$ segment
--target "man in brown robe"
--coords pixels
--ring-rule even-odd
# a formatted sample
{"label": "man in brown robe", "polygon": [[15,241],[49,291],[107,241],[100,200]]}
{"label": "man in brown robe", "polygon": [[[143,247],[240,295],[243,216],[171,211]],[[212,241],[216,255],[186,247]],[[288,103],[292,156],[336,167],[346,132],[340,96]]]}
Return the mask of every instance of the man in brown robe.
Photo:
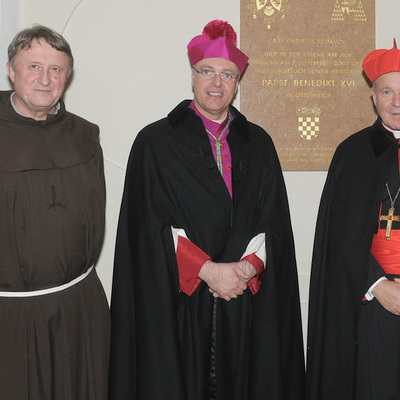
{"label": "man in brown robe", "polygon": [[102,152],[98,140],[99,130],[97,126],[67,111],[61,98],[73,67],[73,59],[70,47],[61,35],[41,25],[19,32],[9,46],[7,70],[15,91],[0,91],[0,365],[0,399],[15,400],[106,400],[109,342],[109,312],[105,294],[94,268],[102,245],[104,228],[105,191]]}

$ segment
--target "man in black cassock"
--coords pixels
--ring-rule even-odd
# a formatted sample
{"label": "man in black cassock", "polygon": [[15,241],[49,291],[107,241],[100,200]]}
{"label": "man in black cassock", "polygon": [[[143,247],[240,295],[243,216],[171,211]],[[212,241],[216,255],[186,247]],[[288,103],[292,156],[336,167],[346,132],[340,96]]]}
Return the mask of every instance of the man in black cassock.
{"label": "man in black cassock", "polygon": [[373,85],[371,90],[378,117],[373,125],[351,136],[339,145],[331,164],[322,197],[317,225],[311,277],[307,364],[307,400],[389,400],[400,399],[400,284],[400,190],[399,167],[400,109],[400,52],[395,45],[391,50],[381,49],[369,53],[363,63],[364,71]]}
{"label": "man in black cassock", "polygon": [[236,109],[230,105],[237,91],[239,79],[249,60],[236,46],[236,33],[228,23],[217,20],[209,23],[202,34],[193,38],[188,47],[192,71],[193,101],[183,101],[167,117],[144,128],[135,139],[128,165],[117,238],[111,307],[112,311],[112,345],[110,387],[110,400],[172,400],[262,400],[302,400],[304,379],[304,364],[297,273],[287,197],[281,170],[272,140],[262,128],[251,123]]}

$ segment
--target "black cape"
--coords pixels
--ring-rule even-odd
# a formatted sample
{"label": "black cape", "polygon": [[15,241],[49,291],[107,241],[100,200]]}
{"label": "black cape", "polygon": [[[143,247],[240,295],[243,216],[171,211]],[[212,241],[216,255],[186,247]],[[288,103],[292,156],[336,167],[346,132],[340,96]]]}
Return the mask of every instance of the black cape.
{"label": "black cape", "polygon": [[381,202],[386,192],[385,184],[392,164],[397,163],[398,143],[394,136],[383,128],[379,118],[374,125],[351,136],[339,145],[332,160],[323,192],[318,216],[312,265],[309,304],[308,349],[307,356],[307,400],[349,400],[354,398],[356,386],[357,346],[358,324],[363,297],[371,285],[379,278],[385,274],[370,252],[373,235],[377,227]]}
{"label": "black cape", "polygon": [[[304,379],[304,364],[297,275],[292,234],[286,192],[278,159],[271,139],[262,128],[248,122],[233,106],[230,111],[235,115],[228,137],[232,158],[233,176],[233,202],[217,167],[201,120],[188,106],[191,101],[183,101],[164,119],[148,126],[138,134],[129,159],[117,237],[111,307],[112,311],[112,345],[110,383],[110,400],[147,399],[201,400],[209,398],[213,306],[216,306],[216,370],[211,372],[217,380],[217,399],[236,400],[256,399],[297,400],[302,398]],[[179,290],[179,280],[171,226],[183,228],[190,239],[217,262],[238,261],[252,238],[263,231],[267,236],[267,265],[260,291],[254,296],[248,289],[235,301],[214,300],[204,281],[190,297]]]}

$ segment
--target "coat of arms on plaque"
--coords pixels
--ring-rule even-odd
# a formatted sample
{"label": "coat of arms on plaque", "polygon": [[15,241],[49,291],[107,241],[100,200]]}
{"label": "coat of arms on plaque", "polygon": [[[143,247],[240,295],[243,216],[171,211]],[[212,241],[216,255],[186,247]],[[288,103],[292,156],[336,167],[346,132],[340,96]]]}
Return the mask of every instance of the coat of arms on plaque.
{"label": "coat of arms on plaque", "polygon": [[319,132],[319,126],[321,110],[319,107],[315,106],[313,107],[301,107],[297,108],[298,122],[298,130],[300,137],[306,140],[311,140],[317,137]]}
{"label": "coat of arms on plaque", "polygon": [[268,29],[271,29],[271,24],[275,23],[279,19],[284,19],[286,15],[290,9],[290,5],[286,4],[290,0],[253,0],[253,3],[248,4],[247,8],[252,15],[254,19],[260,18],[264,18],[266,24]]}
{"label": "coat of arms on plaque", "polygon": [[345,20],[345,17],[349,17],[354,19],[354,21],[363,22],[368,21],[365,14],[363,5],[361,0],[336,0],[334,6],[331,19],[333,21],[341,21]]}

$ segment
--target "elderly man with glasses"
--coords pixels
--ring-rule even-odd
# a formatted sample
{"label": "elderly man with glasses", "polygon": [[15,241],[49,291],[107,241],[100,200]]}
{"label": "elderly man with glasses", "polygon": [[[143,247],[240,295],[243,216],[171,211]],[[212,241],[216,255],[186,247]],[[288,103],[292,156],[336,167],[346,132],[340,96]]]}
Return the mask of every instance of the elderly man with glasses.
{"label": "elderly man with glasses", "polygon": [[271,138],[262,128],[251,123],[231,104],[237,92],[240,78],[248,62],[248,57],[236,47],[236,33],[227,22],[217,20],[209,23],[201,34],[191,40],[187,48],[192,68],[193,100],[183,101],[165,118],[143,129],[135,139],[128,165],[117,238],[112,297],[112,343],[110,389],[110,400],[134,399],[181,400],[209,399],[250,400],[266,399],[297,400],[302,398],[304,367],[297,274],[292,233],[286,192],[279,162]]}

